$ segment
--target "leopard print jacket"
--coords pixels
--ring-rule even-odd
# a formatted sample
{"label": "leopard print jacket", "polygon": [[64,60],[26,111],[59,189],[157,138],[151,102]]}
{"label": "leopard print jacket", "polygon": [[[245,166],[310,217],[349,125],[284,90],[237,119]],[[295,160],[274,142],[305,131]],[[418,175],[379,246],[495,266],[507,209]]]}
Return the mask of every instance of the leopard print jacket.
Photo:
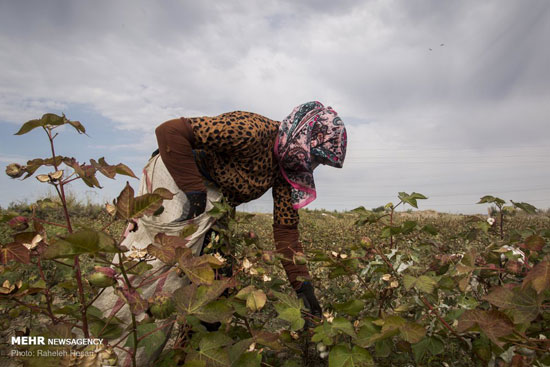
{"label": "leopard print jacket", "polygon": [[281,174],[273,149],[280,122],[272,120],[252,112],[235,111],[212,117],[201,117],[189,118],[194,134],[194,147],[200,151],[195,156],[199,170],[217,184],[230,203],[235,206],[259,198],[271,187],[274,203],[274,224],[297,228],[299,220],[298,211],[293,208],[291,200],[291,187]]}

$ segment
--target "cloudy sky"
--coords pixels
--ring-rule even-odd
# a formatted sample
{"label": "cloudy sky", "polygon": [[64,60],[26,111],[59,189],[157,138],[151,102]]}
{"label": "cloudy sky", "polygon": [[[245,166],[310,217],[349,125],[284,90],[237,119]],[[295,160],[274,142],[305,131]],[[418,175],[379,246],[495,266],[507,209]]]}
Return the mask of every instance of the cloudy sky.
{"label": "cloudy sky", "polygon": [[[89,137],[65,129],[57,140],[57,153],[83,159],[105,157],[109,163],[125,162],[138,173],[155,146],[154,128],[167,119],[182,116],[214,115],[233,110],[249,110],[280,121],[297,105],[315,99],[333,107],[345,121],[349,137],[348,154],[343,170],[322,166],[315,173],[319,198],[308,207],[344,210],[363,205],[369,208],[396,201],[397,191],[419,192],[429,197],[419,208],[453,212],[484,212],[487,206],[475,205],[481,196],[488,194],[550,208],[550,20],[550,3],[546,0],[439,1],[278,0],[204,1],[144,1],[0,0],[0,160],[3,165],[48,155],[47,139],[39,129],[23,136],[13,136],[20,124],[48,112],[62,113],[85,124]],[[35,200],[48,191],[33,178],[22,182],[0,175],[0,206],[5,207],[11,202]],[[92,191],[79,182],[71,190],[85,200],[102,201],[115,198],[125,181],[100,178],[105,189]],[[240,208],[251,211],[271,211],[270,193]]]}

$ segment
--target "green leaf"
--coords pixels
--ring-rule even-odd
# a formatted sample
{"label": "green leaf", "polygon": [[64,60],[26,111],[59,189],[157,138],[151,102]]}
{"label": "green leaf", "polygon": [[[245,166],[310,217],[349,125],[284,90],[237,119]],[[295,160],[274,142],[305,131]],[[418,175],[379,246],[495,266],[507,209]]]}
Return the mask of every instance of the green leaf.
{"label": "green leaf", "polygon": [[295,296],[275,291],[273,292],[277,299],[283,304],[288,307],[296,308],[300,309],[303,308],[303,304],[301,300]]}
{"label": "green leaf", "polygon": [[210,286],[202,286],[200,287],[195,284],[191,284],[177,289],[174,293],[174,301],[177,309],[184,314],[199,314],[201,307],[218,298],[226,288],[234,287],[234,280],[230,279],[214,280]]}
{"label": "green leaf", "polygon": [[338,266],[330,270],[329,277],[329,279],[334,279],[338,277],[348,275],[349,273],[347,269],[344,267]]}
{"label": "green leaf", "polygon": [[406,322],[402,317],[396,316],[388,316],[383,320],[382,333],[385,333],[389,331],[398,330],[403,326],[407,323]]}
{"label": "green leaf", "polygon": [[213,283],[215,276],[214,272],[208,261],[206,257],[203,256],[199,257],[181,257],[179,260],[179,264],[181,268],[189,278],[192,282],[198,285],[209,285]]}
{"label": "green leaf", "polygon": [[219,219],[223,217],[229,213],[232,209],[227,203],[223,202],[212,202],[213,207],[211,210],[207,212],[209,216]]}
{"label": "green leaf", "polygon": [[115,292],[129,307],[130,311],[135,315],[139,315],[146,311],[148,307],[148,302],[139,294],[137,290],[133,289],[125,289],[118,287]]}
{"label": "green leaf", "polygon": [[155,194],[160,196],[165,200],[172,200],[175,195],[167,189],[161,187],[154,189],[153,194]]}
{"label": "green leaf", "polygon": [[417,200],[422,199],[428,199],[424,195],[414,192],[410,194],[410,195],[404,192],[399,192],[398,194],[398,198],[405,203],[406,203],[414,207],[414,208],[418,208],[417,204]]}
{"label": "green leaf", "polygon": [[253,328],[252,333],[255,342],[262,345],[266,346],[273,350],[279,350],[284,349],[279,339],[279,334],[270,332],[263,330],[254,330]]}
{"label": "green leaf", "polygon": [[416,277],[406,274],[405,274],[403,278],[403,283],[406,290],[408,291],[412,288],[413,288],[416,282]]}
{"label": "green leaf", "polygon": [[370,340],[372,337],[380,332],[380,328],[376,326],[370,321],[366,321],[360,328],[357,334],[357,338],[355,339],[354,343],[362,347],[367,347],[371,344]]}
{"label": "green leaf", "polygon": [[209,350],[221,347],[227,346],[232,344],[232,339],[224,333],[220,331],[216,332],[211,332],[201,339],[199,346],[200,350],[203,351]]}
{"label": "green leaf", "polygon": [[422,228],[422,232],[423,231],[431,235],[435,235],[434,236],[438,234],[438,232],[437,228],[432,225],[428,224]]}
{"label": "green leaf", "polygon": [[164,199],[159,195],[155,194],[145,194],[134,198],[134,203],[131,214],[131,218],[139,218],[143,216],[150,216],[158,210],[162,204]]}
{"label": "green leaf", "polygon": [[232,366],[234,366],[240,358],[248,349],[253,342],[254,344],[254,340],[253,338],[249,338],[247,339],[241,340],[233,345],[229,348],[229,352],[230,362]]}
{"label": "green leaf", "polygon": [[186,358],[186,363],[182,366],[185,367],[206,367],[207,365],[205,360],[190,360],[190,358]]}
{"label": "green leaf", "polygon": [[380,235],[380,237],[383,238],[388,238],[391,236],[393,236],[401,233],[402,231],[402,227],[400,226],[386,226],[381,230]]}
{"label": "green leaf", "polygon": [[329,367],[353,367],[374,366],[373,360],[371,356],[366,349],[356,346],[355,346],[350,350],[348,346],[343,344],[339,344],[331,349],[329,356]]}
{"label": "green leaf", "polygon": [[184,227],[179,234],[179,237],[184,239],[192,235],[198,230],[198,226],[194,224],[189,224]]}
{"label": "green leaf", "polygon": [[322,342],[326,345],[329,346],[333,344],[333,337],[338,334],[333,330],[332,325],[325,320],[322,324],[314,328],[314,334],[312,338],[312,342]]}
{"label": "green leaf", "polygon": [[529,250],[534,251],[541,252],[546,243],[544,239],[541,237],[537,235],[532,235],[528,237],[527,237],[524,242],[525,245]]}
{"label": "green leaf", "polygon": [[341,312],[351,316],[356,316],[363,310],[365,306],[365,302],[361,300],[355,299],[353,299],[347,302],[335,304],[333,305],[335,310],[339,312]]}
{"label": "green leaf", "polygon": [[406,321],[402,318],[398,316],[389,316],[382,320],[377,320],[372,323],[380,323],[382,326],[381,332],[372,336],[368,341],[368,343],[374,343],[380,340],[390,338],[399,334],[400,328],[406,324]]}
{"label": "green leaf", "polygon": [[492,358],[492,347],[489,339],[482,334],[472,342],[472,348],[475,354],[481,359],[486,362],[489,362]]}
{"label": "green leaf", "polygon": [[429,276],[423,275],[417,278],[406,274],[403,278],[403,282],[406,290],[410,290],[413,287],[422,292],[429,294],[433,293],[437,284],[437,281]]}
{"label": "green leaf", "polygon": [[24,123],[21,127],[19,131],[14,134],[15,135],[21,135],[25,134],[34,129],[38,127],[44,126],[44,122],[41,120],[36,119],[34,120],[30,120]]}
{"label": "green leaf", "polygon": [[416,227],[417,226],[417,222],[415,221],[405,221],[401,226],[401,233],[404,234],[408,234],[412,232]]}
{"label": "green leaf", "polygon": [[256,288],[255,286],[251,285],[248,286],[240,290],[235,296],[235,298],[245,301],[248,297]]}
{"label": "green leaf", "polygon": [[213,323],[217,322],[226,323],[230,321],[234,312],[234,309],[229,301],[225,299],[219,299],[208,303],[197,310],[194,314],[197,317],[202,321],[209,323]]}
{"label": "green leaf", "polygon": [[119,174],[129,176],[137,179],[137,178],[131,169],[125,165],[121,163],[120,163],[115,166],[116,173]]}
{"label": "green leaf", "polygon": [[423,326],[416,323],[411,322],[407,322],[407,323],[400,327],[400,334],[402,338],[406,341],[410,343],[416,343],[423,339],[426,334],[426,330]]}
{"label": "green leaf", "polygon": [[489,203],[493,203],[498,206],[496,207],[502,208],[502,207],[505,203],[505,201],[504,200],[497,197],[489,196],[491,195],[485,195],[487,196],[483,196],[477,204]]}
{"label": "green leaf", "polygon": [[443,342],[438,337],[430,336],[432,337],[427,337],[423,339],[417,343],[412,345],[412,349],[414,356],[416,362],[418,363],[424,359],[428,356],[433,356],[441,354],[445,350],[445,346]]}
{"label": "green leaf", "polygon": [[111,320],[108,325],[106,322],[107,321],[100,318],[92,318],[90,321],[90,331],[92,335],[98,338],[102,338],[110,340],[116,339],[122,336],[123,330],[121,326]]}
{"label": "green leaf", "polygon": [[[164,233],[158,233],[154,238],[154,243],[159,245],[161,247],[171,247],[178,248],[187,249],[187,245],[189,241],[179,236],[171,236]],[[187,257],[192,257],[192,252],[190,249],[189,251],[185,251],[184,255]]]}
{"label": "green leaf", "polygon": [[362,214],[366,213],[370,213],[364,206],[360,206],[360,207],[355,208],[350,211],[350,212],[355,213]]}
{"label": "green leaf", "polygon": [[52,113],[48,113],[43,115],[41,119],[30,120],[23,124],[19,131],[14,135],[22,135],[38,127],[47,126],[58,126],[63,124],[68,123],[75,127],[79,133],[85,131],[84,127],[77,121],[71,121],[67,119],[64,114],[61,116]]}
{"label": "green leaf", "polygon": [[[185,354],[182,350],[177,350],[165,348],[163,352],[155,362],[155,367],[177,367],[181,365],[180,362],[183,362]],[[184,365],[186,367],[205,367],[205,363],[203,361],[199,361],[196,363],[202,363],[202,365],[194,365],[191,363]]]}
{"label": "green leaf", "polygon": [[263,308],[267,300],[267,298],[265,294],[262,290],[254,290],[247,296],[246,303],[247,308],[251,310],[253,312],[255,312]]}
{"label": "green leaf", "polygon": [[126,182],[126,186],[121,192],[116,200],[116,210],[117,208],[116,214],[118,218],[125,219],[127,220],[132,219],[132,213],[134,205],[134,192],[133,188],[129,184],[129,182]]}
{"label": "green leaf", "polygon": [[232,367],[261,367],[262,355],[255,351],[252,352],[246,352],[242,354],[234,364],[232,364]]}
{"label": "green leaf", "polygon": [[222,332],[212,332],[207,334],[199,341],[199,351],[193,351],[189,353],[186,359],[186,364],[190,361],[196,360],[205,361],[207,366],[222,367],[227,367],[231,366],[229,354],[226,347],[232,343],[232,340]]}
{"label": "green leaf", "polygon": [[100,172],[105,176],[109,178],[114,179],[115,175],[116,175],[116,171],[114,167],[109,165],[105,162],[103,158],[100,158],[100,163],[96,162],[94,159],[90,159],[90,162],[93,167]]}
{"label": "green leaf", "polygon": [[393,345],[392,341],[389,339],[382,339],[384,340],[380,340],[375,343],[375,357],[382,358],[386,358],[391,354]]}
{"label": "green leaf", "polygon": [[82,180],[87,186],[92,187],[102,188],[99,183],[95,176],[97,169],[92,165],[80,165],[75,161],[71,162],[73,163],[68,164]]}
{"label": "green leaf", "polygon": [[[59,240],[47,247],[43,255],[46,259],[51,259],[69,257],[85,253],[96,253],[109,245],[108,236],[92,230],[85,230],[73,233],[64,238]],[[101,238],[104,242],[102,243]]]}
{"label": "green leaf", "polygon": [[513,203],[514,207],[518,208],[524,211],[529,214],[536,214],[537,212],[537,208],[530,204],[523,202],[515,203],[517,202],[511,201]]}
{"label": "green leaf", "polygon": [[543,299],[542,294],[538,295],[532,288],[523,289],[520,287],[516,287],[512,289],[503,287],[496,287],[486,296],[483,299],[504,310],[510,310],[514,323],[521,324],[533,321],[538,316]]}
{"label": "green leaf", "polygon": [[423,275],[418,278],[416,282],[415,287],[422,292],[430,294],[434,291],[436,284],[437,286],[437,281],[429,276]]}
{"label": "green leaf", "polygon": [[304,326],[305,322],[301,315],[300,309],[293,307],[289,307],[282,303],[280,302],[274,304],[276,310],[278,313],[278,318],[282,320],[287,321],[291,323],[291,330],[299,330]]}
{"label": "green leaf", "polygon": [[147,262],[143,261],[138,263],[137,261],[131,261],[123,263],[127,269],[126,272],[129,274],[138,275],[142,275],[153,268],[153,265],[147,263]]}
{"label": "green leaf", "polygon": [[356,334],[354,329],[350,321],[342,317],[335,317],[332,323],[332,328],[335,330],[339,330],[352,337],[356,337]]}
{"label": "green leaf", "polygon": [[301,316],[301,310],[304,306],[302,301],[295,296],[275,291],[274,290],[274,294],[279,301],[274,305],[277,312],[279,313],[278,318],[287,321],[291,323],[291,329],[296,330],[301,329],[304,325],[305,321]]}
{"label": "green leaf", "polygon": [[84,135],[86,131],[84,126],[78,121],[74,121],[68,120],[66,122],[75,128],[76,131],[80,134],[84,133]]}
{"label": "green leaf", "polygon": [[531,269],[523,280],[522,289],[530,285],[539,294],[546,290],[550,289],[550,261],[542,261],[536,265]]}
{"label": "green leaf", "polygon": [[[166,337],[162,330],[158,330],[153,332],[158,326],[154,323],[145,323],[137,326],[136,330],[138,339],[149,333],[152,333],[138,342],[138,348],[144,347],[144,353],[150,357],[161,347],[164,342]],[[134,341],[133,334],[130,334],[126,340],[125,347],[134,348]]]}
{"label": "green leaf", "polygon": [[30,251],[23,245],[19,243],[14,242],[3,246],[0,249],[0,263],[5,265],[11,260],[21,263],[26,264],[30,264]]}
{"label": "green leaf", "polygon": [[147,246],[147,253],[168,265],[173,265],[177,262],[176,253],[176,248],[171,246],[165,246],[159,247],[152,244]]}
{"label": "green leaf", "polygon": [[472,328],[478,326],[491,341],[500,347],[501,347],[505,344],[499,338],[507,336],[513,332],[514,325],[506,315],[498,311],[493,310],[489,311],[481,310],[467,310],[460,316],[457,329],[458,332],[463,332]]}

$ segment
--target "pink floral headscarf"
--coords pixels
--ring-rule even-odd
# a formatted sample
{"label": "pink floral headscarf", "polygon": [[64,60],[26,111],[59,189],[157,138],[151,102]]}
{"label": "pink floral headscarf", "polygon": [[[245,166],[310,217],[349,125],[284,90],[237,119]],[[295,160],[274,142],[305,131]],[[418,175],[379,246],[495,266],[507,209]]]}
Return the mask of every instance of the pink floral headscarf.
{"label": "pink floral headscarf", "polygon": [[302,208],[317,198],[313,176],[313,169],[319,164],[323,164],[341,168],[345,159],[347,140],[346,130],[342,121],[331,107],[325,107],[320,102],[314,101],[297,106],[281,123],[274,149],[282,173],[287,182],[292,186],[292,201],[294,209]]}

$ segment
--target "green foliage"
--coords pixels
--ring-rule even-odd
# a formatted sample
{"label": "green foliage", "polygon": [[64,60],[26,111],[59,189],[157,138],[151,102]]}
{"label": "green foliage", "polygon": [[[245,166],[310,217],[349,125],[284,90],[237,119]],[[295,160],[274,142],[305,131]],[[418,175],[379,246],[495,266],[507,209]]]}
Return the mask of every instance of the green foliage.
{"label": "green foliage", "polygon": [[[50,325],[45,332],[70,337],[74,327],[84,334],[109,340],[106,352],[110,359],[116,339],[123,337],[121,344],[133,359],[139,349],[152,356],[164,343],[166,329],[180,330],[178,341],[163,353],[155,365],[164,366],[275,366],[323,366],[334,367],[416,365],[486,366],[491,365],[548,365],[549,354],[550,240],[549,219],[528,203],[509,201],[486,195],[478,203],[497,205],[499,217],[496,225],[480,216],[431,218],[414,211],[399,213],[395,209],[403,203],[418,209],[418,200],[428,199],[423,194],[398,192],[396,205],[389,203],[372,211],[360,207],[348,213],[303,210],[301,218],[301,239],[308,252],[285,260],[272,247],[270,217],[237,213],[224,201],[214,204],[209,214],[217,220],[215,231],[202,256],[193,256],[186,246],[196,227],[189,226],[176,236],[159,233],[146,250],[124,249],[119,240],[123,227],[135,225],[138,218],[160,214],[164,200],[171,200],[174,194],[162,188],[138,197],[128,182],[116,200],[88,221],[79,221],[64,190],[73,179],[98,188],[97,172],[112,180],[118,174],[135,176],[124,164],[109,165],[103,157],[82,165],[72,158],[55,156],[31,160],[24,166],[10,165],[5,172],[12,177],[29,177],[49,166],[54,171],[38,176],[39,181],[51,185],[60,196],[0,212],[0,225],[4,231],[0,254],[0,312],[34,327]],[[313,319],[284,279],[280,259],[308,265],[325,312],[321,320]],[[153,280],[173,272],[182,275],[188,282],[171,294],[158,294],[146,300],[132,274]],[[41,126],[53,146],[55,128],[69,123],[79,133],[86,133],[83,124],[49,113],[24,124],[16,135],[23,135]],[[131,311],[133,320],[122,320],[94,306],[99,293],[111,289]],[[166,274],[152,273],[150,262],[157,259],[166,264]],[[221,323],[219,331],[209,331],[203,323]]]}
{"label": "green foliage", "polygon": [[340,344],[332,348],[329,355],[329,367],[347,367],[372,366],[374,365],[373,360],[371,356],[368,351],[360,347],[355,346],[351,349],[345,345]]}

